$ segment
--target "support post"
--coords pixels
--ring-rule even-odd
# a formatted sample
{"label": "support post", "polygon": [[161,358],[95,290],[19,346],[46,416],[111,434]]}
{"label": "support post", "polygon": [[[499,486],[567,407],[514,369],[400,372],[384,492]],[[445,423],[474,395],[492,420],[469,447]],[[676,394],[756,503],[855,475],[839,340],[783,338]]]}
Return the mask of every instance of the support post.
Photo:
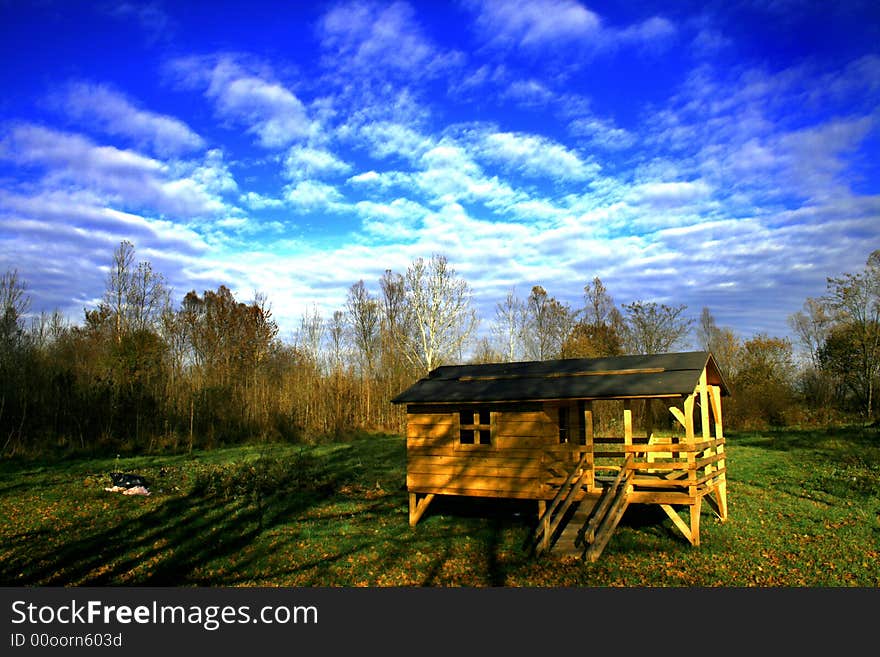
{"label": "support post", "polygon": [[544,500],[538,500],[538,509],[539,519],[542,524],[542,528],[541,551],[544,552],[549,548],[550,518],[547,512],[548,508],[547,502]]}
{"label": "support post", "polygon": [[710,404],[708,392],[707,377],[706,369],[704,368],[700,376],[698,387],[700,400],[701,420],[701,424],[703,440],[710,440],[711,436],[710,425],[709,410]]}
{"label": "support post", "polygon": [[[725,452],[723,429],[721,398],[721,390],[719,386],[710,386],[710,396],[713,414],[715,421],[715,439],[721,441],[716,449],[716,453],[723,456]],[[721,473],[718,478],[714,493],[715,498],[718,506],[718,513],[721,520],[725,521],[727,517],[726,478],[726,462],[724,458],[717,462],[717,466]]]}
{"label": "support post", "polygon": [[698,496],[694,502],[690,506],[690,522],[691,542],[693,546],[699,546],[700,542],[700,519],[702,496]]}
{"label": "support post", "polygon": [[426,494],[422,499],[418,499],[418,493],[409,493],[409,523],[411,527],[414,527],[422,516],[429,505],[434,498],[435,494],[431,493]]}
{"label": "support post", "polygon": [[595,481],[594,477],[595,473],[594,438],[594,419],[593,414],[592,401],[588,400],[584,402],[583,411],[584,435],[586,449],[590,455],[588,463],[590,471],[584,481],[588,491],[594,490],[595,486]]}
{"label": "support post", "polygon": [[700,500],[698,498],[693,505],[689,505],[690,519],[690,524],[684,521],[677,511],[672,505],[666,504],[660,504],[661,507],[686,539],[694,546],[699,546],[699,524],[701,508]]}

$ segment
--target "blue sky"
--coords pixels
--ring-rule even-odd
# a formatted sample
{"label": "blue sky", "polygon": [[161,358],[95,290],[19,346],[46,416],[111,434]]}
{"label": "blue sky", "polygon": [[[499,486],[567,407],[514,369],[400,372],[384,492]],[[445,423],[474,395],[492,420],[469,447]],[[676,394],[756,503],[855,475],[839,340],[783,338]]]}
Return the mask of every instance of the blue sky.
{"label": "blue sky", "polygon": [[0,270],[15,268],[28,283],[35,311],[59,309],[76,321],[101,298],[112,250],[125,238],[167,278],[177,297],[226,284],[243,301],[263,292],[287,338],[305,311],[328,315],[342,306],[349,286],[361,279],[374,291],[385,268],[403,272],[413,259],[441,252],[470,284],[486,330],[498,303],[511,288],[524,298],[534,284],[578,308],[585,283],[600,275],[617,303],[643,300],[687,305],[693,318],[707,305],[718,322],[746,338],[758,332],[788,335],[787,316],[824,291],[826,277],[857,270],[880,244],[880,7],[874,2],[578,2],[571,0],[424,2],[101,2],[0,0]]}

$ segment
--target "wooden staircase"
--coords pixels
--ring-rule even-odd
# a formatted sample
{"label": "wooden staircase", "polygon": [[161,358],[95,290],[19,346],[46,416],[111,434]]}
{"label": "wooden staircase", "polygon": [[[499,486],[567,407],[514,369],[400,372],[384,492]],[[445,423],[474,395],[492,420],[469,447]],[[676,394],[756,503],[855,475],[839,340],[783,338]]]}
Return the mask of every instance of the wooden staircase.
{"label": "wooden staircase", "polygon": [[630,484],[634,471],[628,467],[632,457],[629,457],[614,479],[603,486],[603,490],[599,497],[589,496],[583,497],[577,505],[573,506],[572,502],[582,484],[583,477],[571,477],[558,493],[556,497],[539,520],[533,541],[536,555],[548,551],[555,556],[566,557],[578,557],[590,562],[595,562],[601,554],[623,515],[629,503]]}
{"label": "wooden staircase", "polygon": [[562,523],[567,522],[571,508],[582,490],[589,472],[584,467],[590,454],[584,453],[574,471],[570,473],[560,487],[552,501],[547,505],[545,510],[539,518],[536,528],[532,537],[530,546],[537,556],[549,550],[556,541],[558,531],[566,526]]}
{"label": "wooden staircase", "polygon": [[588,517],[587,521],[577,533],[574,543],[576,548],[582,548],[584,561],[595,562],[601,554],[623,515],[629,503],[630,482],[635,472],[625,466],[610,485],[605,486],[601,495]]}

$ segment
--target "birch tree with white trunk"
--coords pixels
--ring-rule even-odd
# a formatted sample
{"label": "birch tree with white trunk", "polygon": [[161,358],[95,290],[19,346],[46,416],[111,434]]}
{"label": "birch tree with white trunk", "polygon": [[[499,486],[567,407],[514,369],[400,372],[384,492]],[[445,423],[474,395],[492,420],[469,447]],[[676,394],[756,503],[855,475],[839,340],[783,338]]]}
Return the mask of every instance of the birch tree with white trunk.
{"label": "birch tree with white trunk", "polygon": [[472,292],[468,283],[457,275],[445,256],[435,254],[427,261],[420,257],[412,263],[405,274],[405,329],[403,333],[403,350],[406,357],[415,368],[426,373],[460,354],[464,345],[476,329],[477,319],[472,303]]}

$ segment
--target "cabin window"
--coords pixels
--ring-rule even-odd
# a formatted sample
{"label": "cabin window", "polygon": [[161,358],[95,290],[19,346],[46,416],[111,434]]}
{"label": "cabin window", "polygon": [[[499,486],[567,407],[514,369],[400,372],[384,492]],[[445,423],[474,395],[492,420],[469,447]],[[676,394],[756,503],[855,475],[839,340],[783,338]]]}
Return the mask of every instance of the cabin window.
{"label": "cabin window", "polygon": [[491,445],[491,412],[488,410],[477,410],[469,409],[459,411],[459,443],[462,445]]}
{"label": "cabin window", "polygon": [[558,407],[558,423],[559,443],[567,443],[571,440],[570,425],[570,409],[566,406]]}

